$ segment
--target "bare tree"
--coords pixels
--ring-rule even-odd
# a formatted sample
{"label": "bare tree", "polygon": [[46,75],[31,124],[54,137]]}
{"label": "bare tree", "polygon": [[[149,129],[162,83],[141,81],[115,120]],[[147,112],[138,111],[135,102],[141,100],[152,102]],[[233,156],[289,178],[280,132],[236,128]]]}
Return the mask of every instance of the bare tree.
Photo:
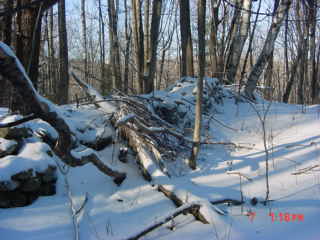
{"label": "bare tree", "polygon": [[150,33],[150,50],[147,52],[151,52],[150,60],[148,57],[148,59],[144,75],[145,79],[145,83],[144,84],[145,88],[144,92],[149,93],[153,91],[154,89],[154,78],[156,69],[157,57],[157,50],[159,38],[159,30],[161,15],[162,4],[162,0],[155,0],[153,1],[152,14],[152,19]]}
{"label": "bare tree", "polygon": [[84,53],[84,78],[87,83],[88,81],[88,56],[87,39],[87,34],[86,17],[86,0],[81,0],[81,14],[82,32],[83,49]]}
{"label": "bare tree", "polygon": [[110,90],[111,89],[110,84],[111,86],[110,81],[109,82],[107,78],[106,80],[106,73],[105,54],[105,26],[103,18],[103,14],[101,0],[98,0],[99,23],[99,40],[100,60],[99,58],[100,64],[100,74],[102,82],[101,83],[101,91],[103,95],[107,94]]}
{"label": "bare tree", "polygon": [[189,0],[180,0],[180,20],[181,42],[181,48],[182,52],[181,65],[181,76],[194,76],[193,57],[193,48],[191,31],[190,22],[190,4]]}
{"label": "bare tree", "polygon": [[245,92],[248,98],[254,99],[253,93],[256,88],[259,79],[271,55],[274,48],[274,44],[279,32],[281,26],[283,21],[287,14],[291,4],[291,0],[279,0],[281,1],[278,7],[272,20],[272,23],[269,29],[262,51],[259,56],[258,59],[249,75],[246,87],[245,88]]}
{"label": "bare tree", "polygon": [[57,91],[57,102],[60,104],[64,104],[68,103],[69,80],[68,61],[68,47],[67,36],[66,21],[65,4],[65,0],[60,0],[58,6],[58,14],[59,36],[59,78],[58,87],[59,91]]}
{"label": "bare tree", "polygon": [[113,77],[112,85],[114,88],[121,89],[122,84],[121,75],[121,70],[120,53],[118,35],[118,18],[117,9],[116,9],[114,0],[108,0],[108,6],[109,26],[110,48],[110,64],[112,69]]}
{"label": "bare tree", "polygon": [[235,26],[235,33],[231,42],[229,53],[226,65],[227,77],[228,82],[232,83],[235,82],[235,79],[239,64],[242,52],[248,35],[250,23],[250,14],[252,2],[251,0],[243,0],[242,7],[243,10],[241,15],[238,16],[239,20],[236,21]]}
{"label": "bare tree", "polygon": [[125,49],[124,66],[123,88],[123,89],[125,93],[128,93],[129,81],[129,59],[130,55],[131,37],[131,28],[129,24],[129,15],[127,3],[127,0],[124,1],[125,17],[125,33],[126,45]]}
{"label": "bare tree", "polygon": [[197,85],[196,107],[195,108],[195,122],[193,138],[193,144],[191,156],[189,160],[189,165],[191,169],[196,169],[197,164],[196,163],[197,156],[199,152],[200,148],[201,135],[202,111],[203,84],[205,71],[205,27],[206,5],[206,0],[198,0],[197,4],[198,16],[198,31],[199,65],[199,75]]}
{"label": "bare tree", "polygon": [[144,89],[143,83],[144,65],[144,42],[143,38],[144,38],[142,22],[141,7],[140,1],[138,0],[132,0],[132,4],[133,28],[133,38],[135,50],[135,59],[137,66],[137,75],[138,79],[137,84],[137,88],[139,93],[143,93]]}

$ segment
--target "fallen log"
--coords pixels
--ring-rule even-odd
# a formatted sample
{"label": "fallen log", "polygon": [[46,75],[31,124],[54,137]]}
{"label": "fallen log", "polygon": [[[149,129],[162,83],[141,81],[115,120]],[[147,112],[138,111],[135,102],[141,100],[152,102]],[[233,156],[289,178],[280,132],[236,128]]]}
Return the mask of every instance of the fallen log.
{"label": "fallen log", "polygon": [[[180,207],[184,205],[184,202],[175,194],[161,185],[158,185],[158,191],[161,192],[174,203],[176,207]],[[190,212],[195,218],[197,220],[205,224],[209,224],[209,221],[204,217],[200,211],[200,207],[199,209],[196,209]]]}
{"label": "fallen log", "polygon": [[[166,173],[161,155],[158,150],[153,144],[153,143],[147,140],[148,136],[143,136],[135,127],[130,121],[137,115],[133,114],[130,114],[126,106],[133,104],[142,110],[144,106],[142,106],[137,102],[132,103],[127,98],[126,102],[125,100],[120,103],[117,111],[112,115],[111,122],[116,129],[117,129],[122,137],[128,141],[128,145],[133,151],[137,153],[137,163],[142,175],[146,181],[152,181],[152,176],[155,172],[159,171],[158,168],[153,162],[157,162],[161,170]],[[73,73],[71,73],[75,80],[81,87],[86,93],[92,99],[96,100],[95,105],[99,106],[104,112],[109,111],[110,105],[114,106],[108,102],[104,101],[104,99],[97,91],[87,84],[81,80]]]}
{"label": "fallen log", "polygon": [[169,214],[147,227],[147,228],[131,237],[127,238],[127,240],[137,240],[149,233],[157,228],[170,221],[178,216],[182,214],[191,213],[199,210],[201,206],[199,204],[191,203],[189,204],[187,204],[183,205],[175,210],[175,211]]}
{"label": "fallen log", "polygon": [[78,154],[79,157],[75,157],[73,153],[73,149],[77,144],[76,139],[72,138],[71,131],[59,108],[48,100],[39,95],[33,86],[22,65],[10,48],[4,43],[0,42],[0,75],[9,80],[13,86],[24,100],[25,102],[29,104],[31,113],[35,116],[49,123],[53,127],[55,128],[59,135],[58,141],[56,143],[53,150],[58,157],[66,164],[73,167],[83,165],[91,162],[101,171],[109,176],[113,177],[116,184],[121,184],[126,177],[126,173],[121,173],[113,170],[103,163],[93,151],[87,151],[88,154]]}

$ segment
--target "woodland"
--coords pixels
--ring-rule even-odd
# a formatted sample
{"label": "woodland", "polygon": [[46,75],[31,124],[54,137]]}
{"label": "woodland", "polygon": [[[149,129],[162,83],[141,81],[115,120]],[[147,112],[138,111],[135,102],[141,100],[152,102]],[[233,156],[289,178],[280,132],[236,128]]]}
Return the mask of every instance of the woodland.
{"label": "woodland", "polygon": [[[290,239],[315,239],[319,234],[316,224],[320,191],[319,125],[320,107],[320,1],[314,0],[88,0],[0,0],[0,234],[9,239],[164,239],[244,239],[278,239],[289,231]],[[29,222],[40,226],[34,228],[19,220],[19,211],[22,207]],[[278,224],[272,231],[276,221],[286,222],[287,226],[283,228]],[[290,226],[298,226],[292,233],[288,230]]]}

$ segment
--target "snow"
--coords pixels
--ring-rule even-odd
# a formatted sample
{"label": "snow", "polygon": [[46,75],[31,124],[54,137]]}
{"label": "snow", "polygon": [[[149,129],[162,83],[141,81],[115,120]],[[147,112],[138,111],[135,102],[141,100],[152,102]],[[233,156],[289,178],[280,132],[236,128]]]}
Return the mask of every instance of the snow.
{"label": "snow", "polygon": [[17,156],[10,155],[0,159],[0,181],[9,181],[11,176],[17,173],[30,169],[34,169],[35,171],[42,172],[47,169],[49,165],[55,165],[54,161],[47,153],[50,149],[47,144],[42,143],[38,142],[30,142],[25,145],[21,151]]}
{"label": "snow", "polygon": [[[166,240],[197,239],[268,240],[266,239],[315,240],[320,239],[318,219],[320,212],[320,167],[298,175],[291,174],[304,168],[320,165],[320,106],[301,106],[272,102],[266,118],[266,138],[269,155],[269,177],[271,202],[266,206],[260,203],[254,206],[249,203],[254,196],[259,200],[264,200],[266,192],[265,163],[265,153],[262,124],[257,115],[257,110],[262,116],[270,103],[260,98],[255,105],[239,101],[237,105],[230,89],[222,88],[223,104],[213,104],[210,108],[210,115],[214,116],[218,121],[210,120],[209,116],[204,116],[204,125],[208,126],[203,132],[203,139],[206,135],[211,141],[233,142],[248,148],[235,148],[219,145],[203,145],[199,154],[197,170],[192,171],[177,163],[172,163],[178,173],[168,178],[150,163],[149,167],[152,172],[153,182],[146,182],[142,177],[135,163],[135,157],[129,153],[127,165],[117,160],[118,149],[123,145],[116,143],[97,153],[103,161],[118,171],[126,172],[127,178],[118,188],[110,178],[100,172],[91,164],[75,168],[70,168],[67,175],[76,209],[80,207],[87,192],[88,201],[78,219],[80,239],[92,240],[101,239],[126,239],[163,218],[176,209],[172,202],[157,190],[157,184],[164,184],[166,188],[172,190],[187,204],[198,202],[202,205],[201,211],[211,223],[206,225],[197,221],[189,214],[181,216],[148,234],[143,239],[161,239]],[[62,176],[59,172],[57,195],[49,197],[41,197],[31,206],[14,209],[0,209],[0,227],[1,239],[49,239],[71,240],[74,235],[67,195]],[[54,163],[54,159],[45,154],[49,147],[35,138],[30,138],[18,156],[9,156],[0,159],[0,181],[9,178],[10,174],[28,168],[42,168]],[[67,107],[60,112],[67,118],[68,124],[81,140],[92,139],[102,132],[107,124],[107,134],[113,134],[113,130],[108,126],[103,113],[89,108],[77,109]],[[186,109],[191,108],[185,118],[192,118],[195,82],[191,77],[174,85],[166,91],[157,91],[154,95],[172,104],[176,101],[184,102]],[[289,221],[271,220],[270,213],[278,215],[282,213],[303,214],[304,220]],[[242,206],[230,206],[223,204],[212,206],[209,202],[229,198],[241,200],[241,192],[246,203]],[[42,128],[55,134],[45,123],[34,121],[28,123],[33,129]],[[209,86],[218,82],[213,79],[206,79]],[[251,179],[241,178],[241,186],[239,175],[229,173],[240,173]],[[256,216],[251,220],[248,215],[252,211]],[[169,230],[169,226],[174,226],[174,230]],[[88,154],[88,149],[82,153]],[[222,126],[220,122],[229,127]]]}
{"label": "snow", "polygon": [[0,150],[6,150],[11,148],[18,143],[15,142],[15,141],[4,139],[1,138],[0,141]]}

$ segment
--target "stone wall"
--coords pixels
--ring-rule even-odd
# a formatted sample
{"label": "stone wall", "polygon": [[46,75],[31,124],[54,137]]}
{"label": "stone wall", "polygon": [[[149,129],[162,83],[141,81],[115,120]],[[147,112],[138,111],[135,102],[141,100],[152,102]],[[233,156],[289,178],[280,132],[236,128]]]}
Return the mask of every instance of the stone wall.
{"label": "stone wall", "polygon": [[56,183],[57,179],[55,166],[49,166],[45,171],[41,172],[36,172],[32,169],[27,170],[16,174],[12,176],[10,181],[0,181],[0,208],[4,208],[21,207],[26,206],[31,204],[40,196],[50,196],[56,194]]}

